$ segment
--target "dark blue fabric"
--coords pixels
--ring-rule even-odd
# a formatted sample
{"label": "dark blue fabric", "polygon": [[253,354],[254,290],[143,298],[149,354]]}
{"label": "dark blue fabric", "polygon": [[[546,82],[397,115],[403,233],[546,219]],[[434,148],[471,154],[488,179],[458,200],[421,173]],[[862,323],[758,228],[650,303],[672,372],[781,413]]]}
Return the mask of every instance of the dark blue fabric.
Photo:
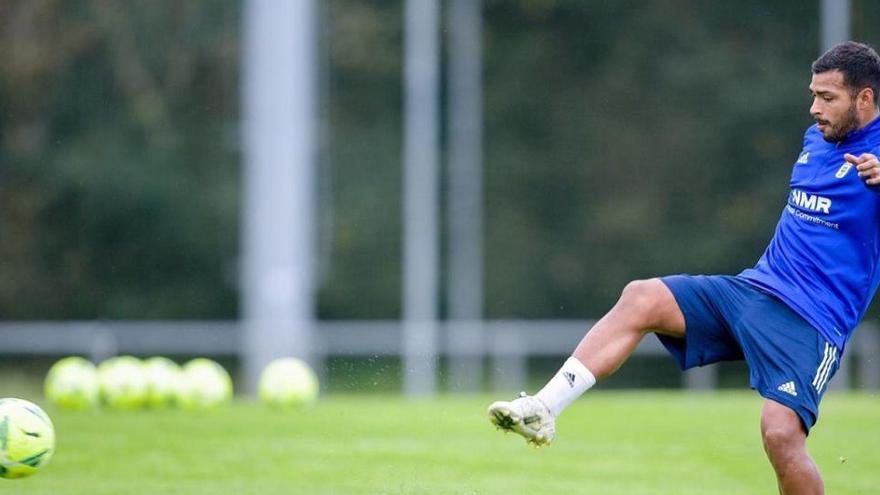
{"label": "dark blue fabric", "polygon": [[839,350],[830,343],[806,320],[773,295],[757,288],[741,278],[734,276],[699,276],[677,275],[660,279],[672,292],[685,318],[686,338],[657,335],[683,370],[722,361],[746,360],[750,371],[750,385],[764,397],[788,406],[798,414],[807,431],[814,425],[818,417],[818,406],[827,384],[838,368]]}

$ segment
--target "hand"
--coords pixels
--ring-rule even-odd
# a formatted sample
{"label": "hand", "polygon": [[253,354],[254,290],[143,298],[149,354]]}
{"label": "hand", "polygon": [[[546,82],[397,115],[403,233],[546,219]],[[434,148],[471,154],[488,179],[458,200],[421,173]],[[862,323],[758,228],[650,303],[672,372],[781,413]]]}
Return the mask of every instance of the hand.
{"label": "hand", "polygon": [[869,153],[865,153],[857,157],[850,154],[845,154],[844,159],[848,162],[856,166],[859,175],[865,182],[869,186],[875,186],[880,185],[880,161],[877,156]]}

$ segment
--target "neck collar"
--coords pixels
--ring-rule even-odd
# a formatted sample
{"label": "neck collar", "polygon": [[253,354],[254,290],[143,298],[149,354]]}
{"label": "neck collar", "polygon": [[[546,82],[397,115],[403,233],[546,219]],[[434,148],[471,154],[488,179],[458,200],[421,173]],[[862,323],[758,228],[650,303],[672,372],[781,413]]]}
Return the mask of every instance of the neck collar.
{"label": "neck collar", "polygon": [[880,114],[878,114],[869,122],[866,125],[847,134],[846,138],[841,142],[849,142],[862,139],[866,136],[880,131]]}

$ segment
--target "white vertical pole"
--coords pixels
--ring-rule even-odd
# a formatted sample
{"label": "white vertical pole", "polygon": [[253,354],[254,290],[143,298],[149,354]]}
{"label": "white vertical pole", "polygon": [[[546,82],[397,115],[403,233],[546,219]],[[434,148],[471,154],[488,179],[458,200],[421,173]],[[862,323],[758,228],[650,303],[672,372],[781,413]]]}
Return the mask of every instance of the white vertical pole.
{"label": "white vertical pole", "polygon": [[448,130],[449,142],[448,195],[447,214],[449,225],[449,277],[447,290],[450,324],[450,384],[455,390],[472,391],[480,387],[483,373],[482,360],[482,332],[478,325],[483,316],[483,197],[482,162],[481,23],[481,0],[451,0],[449,4],[448,24],[449,70],[448,76],[449,112]]}
{"label": "white vertical pole", "polygon": [[820,55],[835,45],[850,39],[850,0],[820,0],[820,15],[821,19],[820,24]]}
{"label": "white vertical pole", "polygon": [[271,359],[289,355],[309,358],[314,314],[314,231],[313,221],[315,138],[315,0],[280,2],[269,0],[248,0],[244,7],[243,106],[243,134],[244,148],[242,234],[242,308],[243,326],[242,359],[245,390],[253,391],[260,372]]}
{"label": "white vertical pole", "polygon": [[409,395],[431,395],[436,388],[437,354],[438,239],[438,140],[439,6],[437,0],[407,0],[405,7],[404,114],[403,185],[403,282],[402,287],[404,342],[404,390]]}

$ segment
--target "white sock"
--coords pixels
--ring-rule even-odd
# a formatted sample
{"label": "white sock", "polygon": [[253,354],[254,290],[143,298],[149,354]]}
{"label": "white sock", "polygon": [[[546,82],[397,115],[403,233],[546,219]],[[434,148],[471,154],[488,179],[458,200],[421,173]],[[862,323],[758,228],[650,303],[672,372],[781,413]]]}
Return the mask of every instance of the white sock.
{"label": "white sock", "polygon": [[568,358],[553,378],[535,395],[550,411],[555,418],[576,399],[596,383],[596,377],[574,356]]}

